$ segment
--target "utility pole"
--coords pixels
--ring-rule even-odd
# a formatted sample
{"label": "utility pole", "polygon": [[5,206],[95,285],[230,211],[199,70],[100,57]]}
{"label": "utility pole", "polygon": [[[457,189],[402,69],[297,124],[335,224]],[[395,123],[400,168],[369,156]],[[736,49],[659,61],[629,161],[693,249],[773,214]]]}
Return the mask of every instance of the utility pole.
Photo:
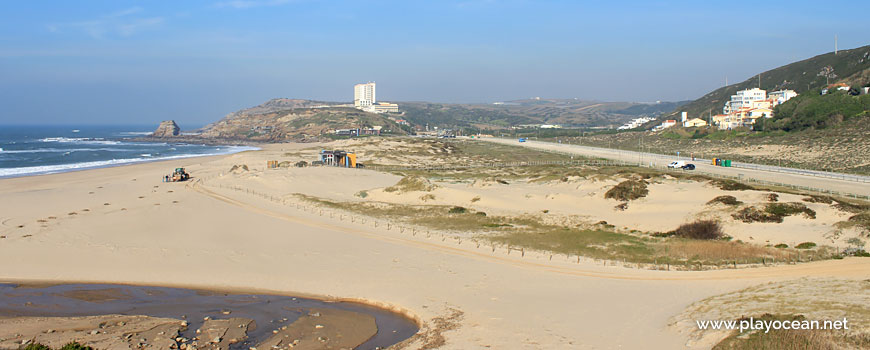
{"label": "utility pole", "polygon": [[835,35],[835,55],[839,54],[838,53],[838,38],[836,34]]}

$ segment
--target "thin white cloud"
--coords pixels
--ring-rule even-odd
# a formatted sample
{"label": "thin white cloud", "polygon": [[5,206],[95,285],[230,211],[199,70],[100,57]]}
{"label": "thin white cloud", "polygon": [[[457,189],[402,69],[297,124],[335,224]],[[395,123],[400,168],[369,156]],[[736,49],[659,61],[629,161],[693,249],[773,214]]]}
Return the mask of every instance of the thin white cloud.
{"label": "thin white cloud", "polygon": [[126,9],[122,10],[103,16],[105,18],[114,18],[126,16],[137,13],[141,12],[143,9],[140,7],[133,7]]}
{"label": "thin white cloud", "polygon": [[228,8],[244,9],[258,7],[277,6],[286,4],[292,2],[292,0],[233,0],[231,1],[224,1],[216,3],[215,2],[215,6],[221,8],[230,7]]}
{"label": "thin white cloud", "polygon": [[118,30],[119,34],[123,36],[129,36],[134,34],[144,29],[153,27],[158,26],[164,22],[164,19],[161,17],[152,17],[150,18],[137,19],[129,23],[119,25]]}
{"label": "thin white cloud", "polygon": [[93,38],[100,39],[113,35],[126,37],[142,31],[146,29],[155,27],[161,25],[164,21],[164,17],[156,17],[138,18],[132,15],[138,14],[144,10],[140,7],[132,7],[103,15],[96,19],[83,21],[59,23],[52,23],[45,26],[49,32],[60,33],[68,31],[75,31],[84,33]]}

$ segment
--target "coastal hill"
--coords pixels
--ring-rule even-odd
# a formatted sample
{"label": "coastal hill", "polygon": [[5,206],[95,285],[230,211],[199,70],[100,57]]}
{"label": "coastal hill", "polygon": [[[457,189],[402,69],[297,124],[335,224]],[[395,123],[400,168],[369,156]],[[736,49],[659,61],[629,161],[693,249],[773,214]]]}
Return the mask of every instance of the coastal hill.
{"label": "coastal hill", "polygon": [[253,107],[230,113],[220,120],[202,128],[200,138],[240,141],[276,142],[285,141],[309,141],[329,134],[336,129],[346,129],[382,127],[381,132],[387,134],[406,134],[406,130],[392,120],[382,115],[365,112],[349,107],[339,107],[337,103],[295,99],[277,98]]}
{"label": "coastal hill", "polygon": [[[637,103],[633,102],[603,102],[568,99],[534,99],[510,101],[496,104],[445,104],[422,102],[409,102],[399,103],[402,114],[390,116],[364,112],[340,103],[298,99],[276,98],[259,105],[231,113],[220,120],[203,127],[198,138],[210,140],[269,142],[292,141],[308,141],[331,135],[335,129],[346,129],[382,127],[381,134],[408,134],[413,126],[426,127],[496,129],[514,126],[550,124],[592,126],[613,126],[640,115],[658,115],[674,109],[680,102]],[[396,124],[397,119],[406,119],[411,126]]]}
{"label": "coastal hill", "polygon": [[449,104],[422,102],[412,102],[400,103],[400,107],[405,113],[404,118],[414,125],[437,125],[457,127],[473,127],[485,129],[494,129],[527,124],[557,124],[567,126],[598,127],[609,126],[617,126],[640,115],[654,116],[671,111],[686,102],[663,102],[649,103],[627,102],[607,102],[571,99],[552,99],[534,98],[499,102],[492,104]]}
{"label": "coastal hill", "polygon": [[[852,86],[862,86],[870,81],[870,45],[853,49],[840,50],[836,53],[831,52],[793,63],[760,73],[760,88],[769,91],[784,89],[791,89],[800,94],[820,89],[829,84],[842,82]],[[688,112],[689,118],[721,113],[725,102],[730,100],[730,96],[741,90],[759,87],[759,77],[756,75],[742,82],[717,89],[689,103],[679,107],[661,119],[669,119],[683,111]],[[826,71],[826,67],[832,68]]]}

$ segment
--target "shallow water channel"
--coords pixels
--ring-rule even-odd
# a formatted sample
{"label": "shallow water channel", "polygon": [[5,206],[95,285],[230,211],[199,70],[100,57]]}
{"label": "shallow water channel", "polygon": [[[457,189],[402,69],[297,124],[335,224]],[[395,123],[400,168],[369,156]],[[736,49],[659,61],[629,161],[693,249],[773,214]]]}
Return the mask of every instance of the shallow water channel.
{"label": "shallow water channel", "polygon": [[249,332],[247,340],[233,345],[232,349],[245,349],[267,339],[277,323],[289,324],[307,313],[309,309],[337,309],[370,315],[374,317],[378,330],[374,336],[354,349],[373,349],[386,347],[408,338],[417,333],[418,327],[414,322],[401,315],[379,308],[352,302],[333,302],[287,296],[258,294],[238,294],[201,290],[162,287],[98,284],[65,284],[48,286],[20,287],[14,284],[0,284],[0,316],[89,316],[115,314],[126,315],[144,315],[188,320],[189,326],[182,336],[193,339],[196,330],[202,326],[204,316],[216,319],[235,317],[250,318],[256,322],[257,327]]}

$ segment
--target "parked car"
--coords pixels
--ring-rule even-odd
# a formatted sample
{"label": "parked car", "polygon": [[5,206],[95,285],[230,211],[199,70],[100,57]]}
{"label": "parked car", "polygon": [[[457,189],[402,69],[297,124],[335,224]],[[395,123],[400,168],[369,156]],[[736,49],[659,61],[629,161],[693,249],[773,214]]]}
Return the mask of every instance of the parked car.
{"label": "parked car", "polygon": [[678,168],[682,168],[686,165],[685,161],[673,161],[666,166],[669,168],[674,168],[674,169]]}
{"label": "parked car", "polygon": [[688,164],[684,164],[686,165],[682,166],[682,169],[687,170],[693,170],[695,169],[695,165],[690,163]]}
{"label": "parked car", "polygon": [[518,142],[526,142],[526,139],[524,138],[520,138],[519,137]]}

